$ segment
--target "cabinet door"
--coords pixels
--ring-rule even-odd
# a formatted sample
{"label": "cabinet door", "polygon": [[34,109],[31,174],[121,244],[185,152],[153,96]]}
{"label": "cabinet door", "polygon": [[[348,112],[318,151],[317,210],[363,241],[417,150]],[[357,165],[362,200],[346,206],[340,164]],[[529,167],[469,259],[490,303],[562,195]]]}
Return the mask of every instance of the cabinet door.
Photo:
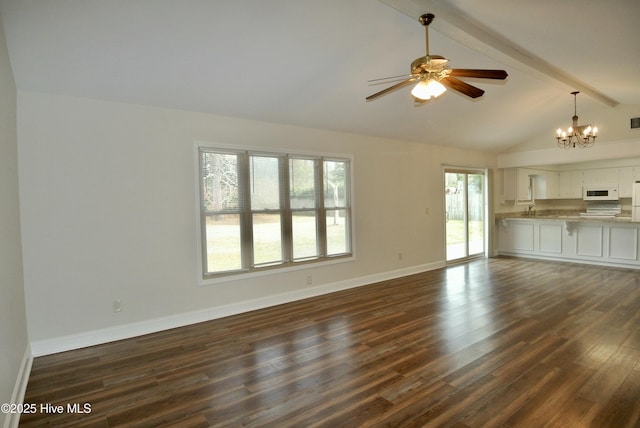
{"label": "cabinet door", "polygon": [[560,198],[560,194],[559,173],[557,172],[547,172],[547,195],[549,199],[556,199]]}
{"label": "cabinet door", "polygon": [[533,177],[533,185],[535,198],[536,200],[541,199],[548,199],[548,195],[547,190],[548,190],[547,175],[545,174],[538,174]]}
{"label": "cabinet door", "polygon": [[576,229],[576,254],[579,256],[594,257],[601,258],[603,255],[603,232],[604,228],[602,224],[590,223],[581,224],[581,222]]}
{"label": "cabinet door", "polygon": [[562,171],[559,175],[560,198],[565,199],[582,199],[582,171]]}
{"label": "cabinet door", "polygon": [[518,200],[524,201],[528,201],[532,199],[532,178],[531,171],[523,168],[518,168],[518,175],[517,192]]}
{"label": "cabinet door", "polygon": [[511,200],[530,201],[532,197],[531,188],[531,181],[530,174],[531,170],[522,168],[508,168],[503,170],[503,200]]}
{"label": "cabinet door", "polygon": [[534,221],[526,221],[508,220],[499,227],[499,247],[500,251],[511,252],[524,252],[531,253],[534,249]]}
{"label": "cabinet door", "polygon": [[638,230],[636,226],[631,226],[616,224],[611,224],[609,228],[609,259],[618,259],[632,261],[637,261],[638,257]]}
{"label": "cabinet door", "polygon": [[621,167],[619,170],[619,197],[632,197],[632,189],[634,181],[633,167]]}
{"label": "cabinet door", "polygon": [[619,176],[620,168],[605,168],[603,169],[602,170],[602,184],[612,185],[616,185],[618,184],[620,179]]}
{"label": "cabinet door", "polygon": [[597,169],[591,169],[583,171],[583,181],[585,185],[608,185],[617,184],[619,181],[619,168],[599,168]]}
{"label": "cabinet door", "polygon": [[597,169],[589,169],[591,170],[587,170],[583,171],[583,181],[584,185],[591,185],[600,184],[600,177]]}
{"label": "cabinet door", "polygon": [[562,255],[562,242],[563,226],[561,222],[540,222],[538,225],[539,243],[538,245],[540,253],[549,253],[555,255]]}

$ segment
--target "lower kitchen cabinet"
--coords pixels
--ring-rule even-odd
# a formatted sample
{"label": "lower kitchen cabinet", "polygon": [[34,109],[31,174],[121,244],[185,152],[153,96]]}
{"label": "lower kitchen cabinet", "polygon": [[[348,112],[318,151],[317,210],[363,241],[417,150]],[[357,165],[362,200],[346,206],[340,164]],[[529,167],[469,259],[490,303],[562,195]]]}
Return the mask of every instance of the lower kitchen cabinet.
{"label": "lower kitchen cabinet", "polygon": [[509,218],[497,221],[500,254],[569,261],[574,262],[636,268],[640,268],[640,261],[638,256],[639,234],[640,223],[605,221],[577,220]]}

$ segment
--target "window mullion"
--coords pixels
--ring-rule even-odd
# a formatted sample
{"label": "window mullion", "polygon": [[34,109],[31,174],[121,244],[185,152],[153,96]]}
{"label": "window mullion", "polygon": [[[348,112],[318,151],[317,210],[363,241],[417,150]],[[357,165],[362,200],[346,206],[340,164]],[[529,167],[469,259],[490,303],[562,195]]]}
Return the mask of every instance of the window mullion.
{"label": "window mullion", "polygon": [[251,192],[250,161],[250,156],[247,151],[238,155],[239,159],[238,178],[241,206],[241,224],[240,228],[241,238],[241,256],[243,269],[250,269],[253,265],[253,222],[251,208],[251,202],[250,198]]}
{"label": "window mullion", "polygon": [[324,160],[321,158],[316,160],[315,188],[316,192],[316,204],[317,228],[318,256],[322,258],[327,255],[327,242],[326,213],[324,197]]}
{"label": "window mullion", "polygon": [[293,258],[293,244],[292,221],[292,213],[290,201],[290,176],[289,171],[290,167],[289,162],[289,158],[287,155],[280,157],[280,176],[281,208],[282,214],[281,218],[282,238],[282,250],[283,260],[286,264],[292,262]]}
{"label": "window mullion", "polygon": [[351,178],[350,164],[346,164],[344,172],[344,187],[345,197],[343,205],[339,208],[344,209],[345,215],[345,231],[346,247],[345,249],[349,254],[352,250],[352,245],[351,224],[352,220],[351,215],[352,215],[351,208],[351,187],[350,176]]}

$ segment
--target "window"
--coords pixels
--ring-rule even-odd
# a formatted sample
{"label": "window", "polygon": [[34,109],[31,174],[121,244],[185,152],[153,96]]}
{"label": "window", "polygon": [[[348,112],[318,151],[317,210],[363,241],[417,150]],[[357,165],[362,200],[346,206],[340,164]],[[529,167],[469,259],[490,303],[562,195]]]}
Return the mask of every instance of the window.
{"label": "window", "polygon": [[213,277],[328,260],[351,255],[350,159],[329,157],[228,150],[199,147],[200,220],[203,279]]}

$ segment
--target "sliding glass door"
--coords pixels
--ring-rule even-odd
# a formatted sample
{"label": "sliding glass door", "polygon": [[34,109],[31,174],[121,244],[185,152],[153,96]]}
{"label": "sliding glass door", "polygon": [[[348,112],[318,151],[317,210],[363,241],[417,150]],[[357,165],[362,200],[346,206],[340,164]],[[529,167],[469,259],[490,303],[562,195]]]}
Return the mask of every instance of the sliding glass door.
{"label": "sliding glass door", "polygon": [[445,183],[446,255],[447,261],[455,261],[484,255],[485,251],[485,174],[483,170],[470,170],[447,168],[445,172]]}

